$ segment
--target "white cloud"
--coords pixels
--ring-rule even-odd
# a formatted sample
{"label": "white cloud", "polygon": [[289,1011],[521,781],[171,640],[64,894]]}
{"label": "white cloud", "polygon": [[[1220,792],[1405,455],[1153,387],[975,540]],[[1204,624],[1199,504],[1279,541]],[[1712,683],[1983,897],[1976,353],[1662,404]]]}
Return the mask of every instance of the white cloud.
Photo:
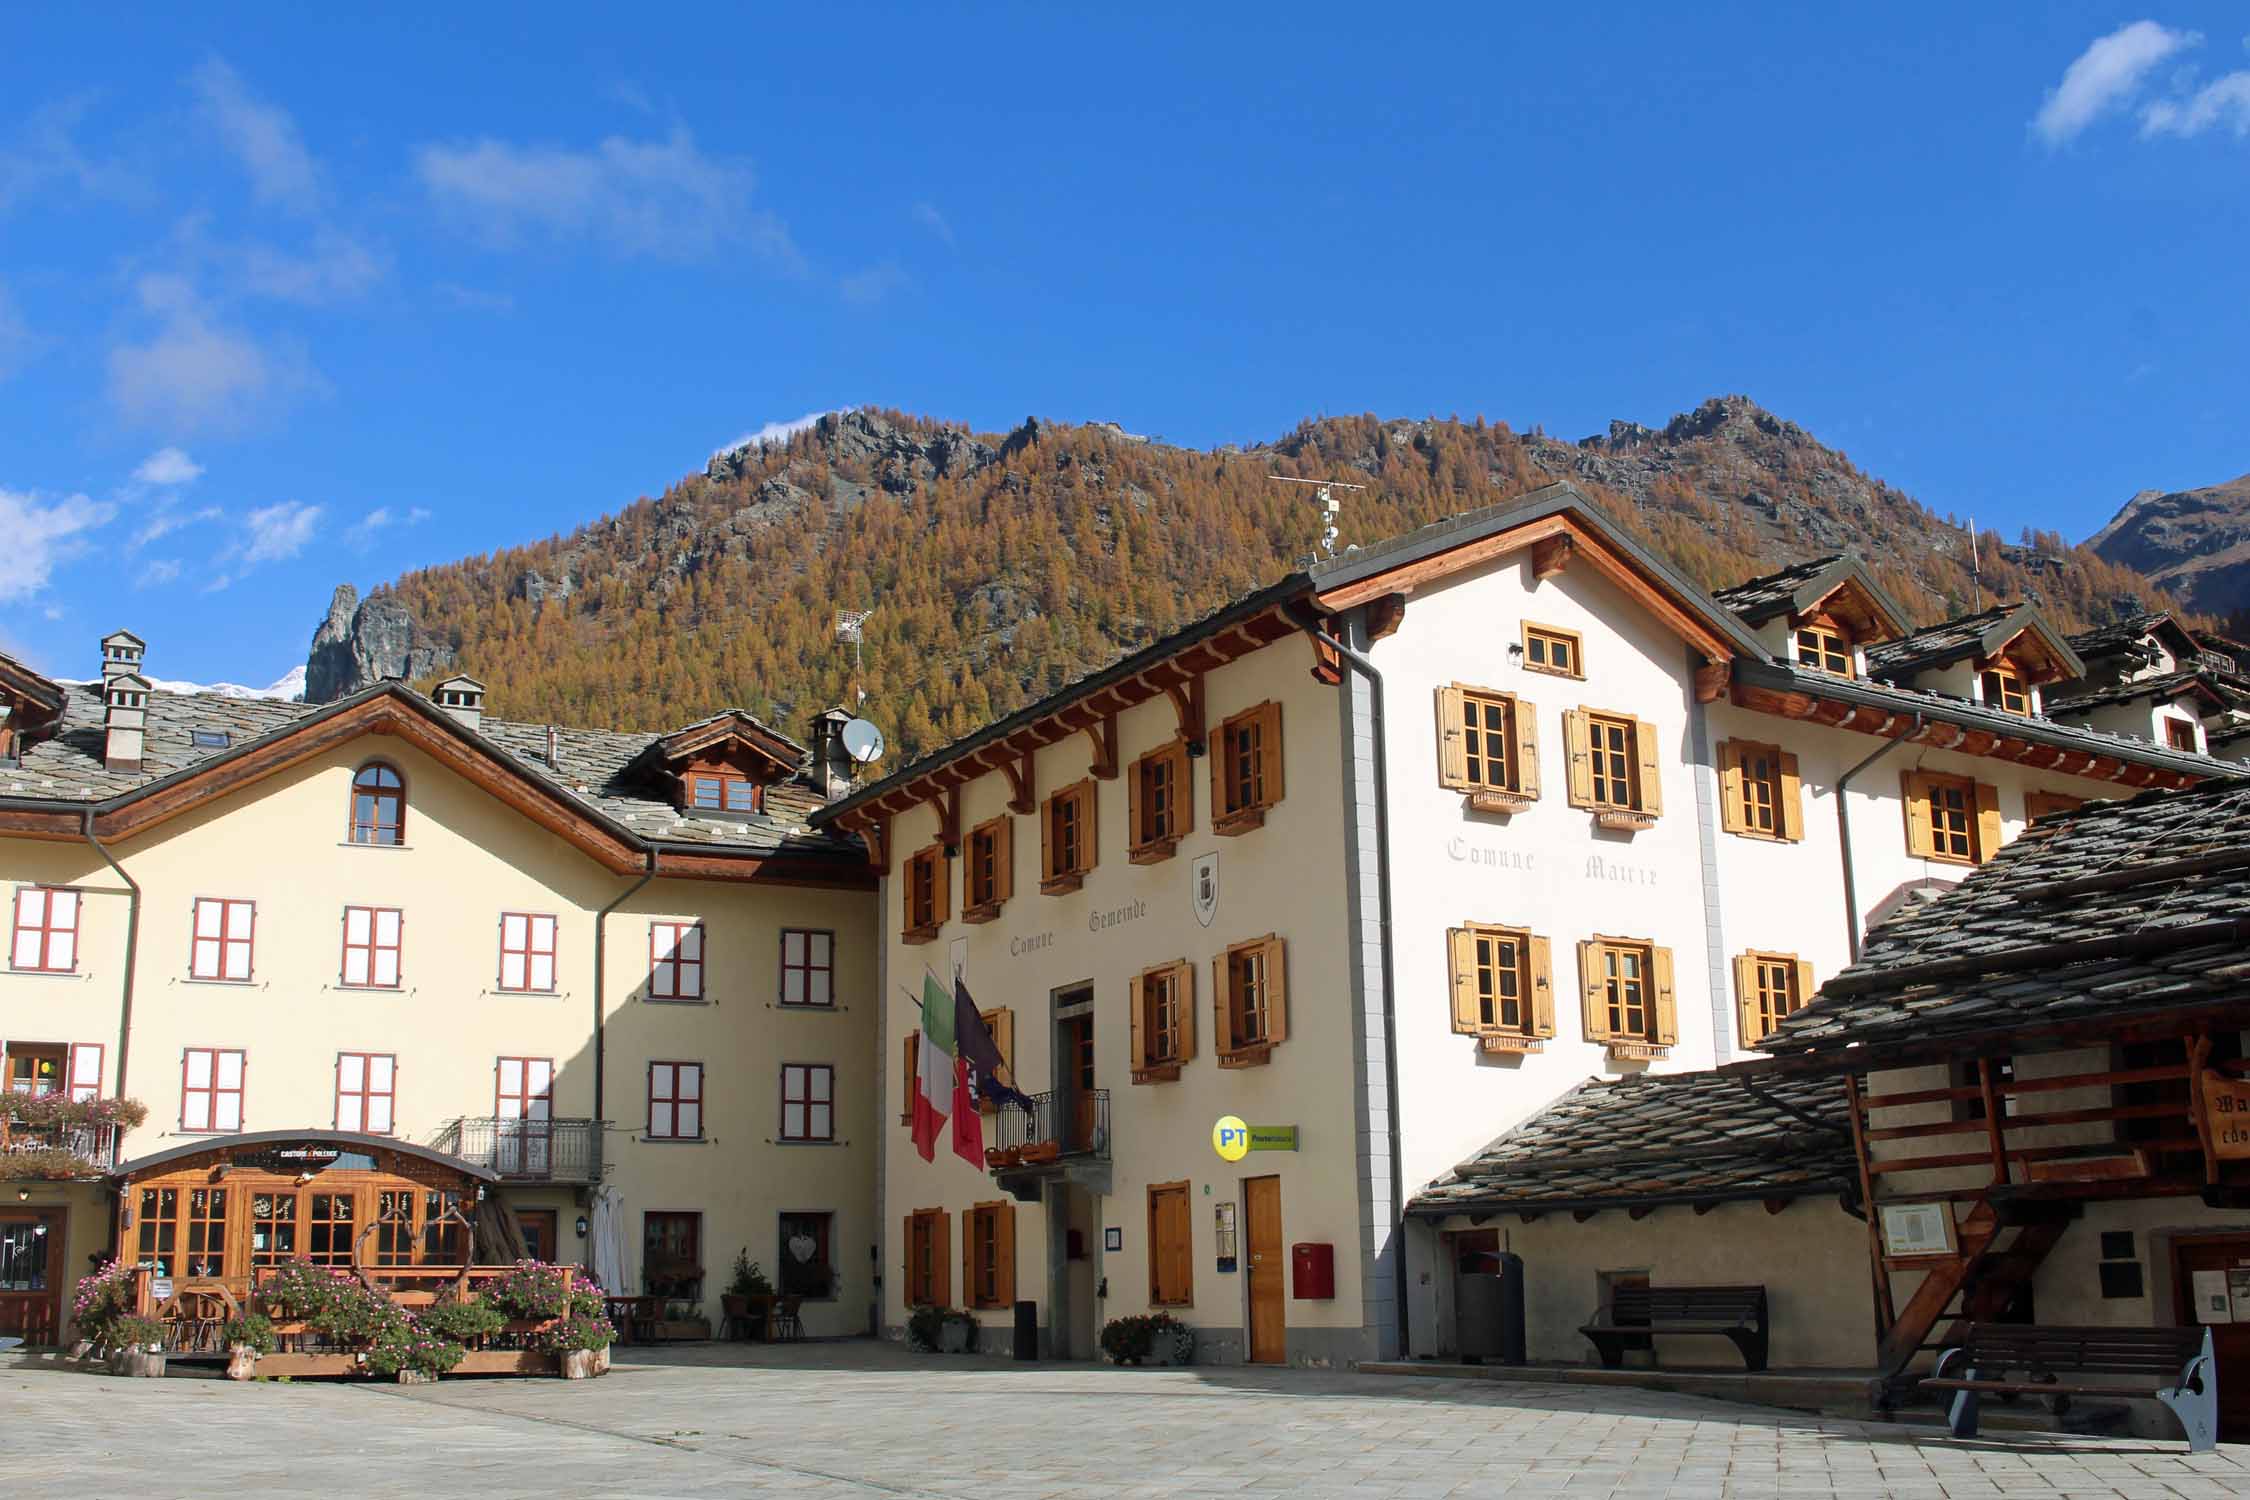
{"label": "white cloud", "polygon": [[265,562],[286,560],[295,556],[312,540],[324,508],[295,501],[285,501],[251,511],[244,520],[248,536],[240,549],[241,567],[248,568]]}
{"label": "white cloud", "polygon": [[5,213],[14,203],[60,181],[90,196],[117,198],[138,197],[142,186],[136,175],[118,163],[92,157],[75,141],[76,128],[96,102],[91,95],[79,95],[39,107],[14,139],[0,148],[0,213]]}
{"label": "white cloud", "polygon": [[932,203],[921,201],[912,206],[915,219],[929,229],[949,247],[954,246],[955,238],[952,228],[942,213]]}
{"label": "white cloud", "polygon": [[213,126],[248,174],[259,201],[306,211],[317,205],[320,197],[319,172],[288,111],[253,98],[234,68],[216,57],[206,60],[189,76],[205,120]]}
{"label": "white cloud", "polygon": [[803,271],[804,259],[778,218],[750,206],[754,177],[747,163],[704,155],[687,130],[678,127],[664,140],[638,141],[611,135],[591,150],[519,145],[487,137],[468,143],[422,146],[415,154],[416,173],[434,201],[494,247],[511,247],[537,234],[570,241],[590,236],[617,255],[681,259],[708,257],[725,245],[743,243],[781,270]]}
{"label": "white cloud", "polygon": [[417,525],[429,520],[434,512],[424,507],[417,506],[410,508],[407,517],[407,525]]}
{"label": "white cloud", "polygon": [[2250,137],[2250,69],[2226,74],[2183,98],[2151,101],[2142,112],[2142,135],[2147,136],[2166,134],[2184,137],[2195,137],[2216,126],[2228,127],[2237,139]]}
{"label": "white cloud", "polygon": [[85,549],[89,533],[107,523],[115,514],[115,506],[76,493],[47,502],[36,494],[0,489],[0,535],[7,538],[10,564],[0,571],[0,604],[31,599],[45,588],[56,565]]}
{"label": "white cloud", "polygon": [[411,507],[402,515],[385,506],[376,508],[346,530],[345,538],[353,547],[364,550],[379,532],[394,526],[413,527],[430,518],[431,512],[422,506]]}
{"label": "white cloud", "polygon": [[894,262],[887,261],[843,278],[838,286],[845,301],[857,305],[872,305],[907,283],[909,279],[903,269]]}
{"label": "white cloud", "polygon": [[244,291],[278,300],[315,304],[359,296],[384,279],[390,270],[387,257],[350,236],[325,225],[315,231],[307,253],[295,254],[259,244],[244,245],[238,255],[238,275]]}
{"label": "white cloud", "polygon": [[156,331],[146,342],[119,344],[108,356],[108,394],[113,405],[127,420],[185,431],[207,428],[234,428],[295,398],[325,388],[320,377],[301,356],[267,350],[245,333],[218,322],[184,277],[167,274],[144,275],[136,288],[143,307],[159,321]]}
{"label": "white cloud", "polygon": [[2148,19],[2130,23],[2094,41],[2070,64],[2057,86],[2050,91],[2032,123],[2032,131],[2051,148],[2068,143],[2103,115],[2128,104],[2157,65],[2182,51],[2199,45],[2202,39],[2197,32],[2172,30]]}
{"label": "white cloud", "polygon": [[202,475],[206,470],[179,447],[167,446],[153,453],[134,470],[132,478],[141,483],[158,486],[176,486],[190,483]]}
{"label": "white cloud", "polygon": [[191,525],[212,522],[222,518],[223,512],[216,506],[203,507],[191,512],[180,509],[171,499],[162,500],[145,516],[127,544],[127,551],[135,552],[164,537]]}
{"label": "white cloud", "polygon": [[183,566],[176,560],[159,559],[148,561],[135,580],[135,588],[147,588],[165,585],[178,580]]}
{"label": "white cloud", "polygon": [[784,442],[795,433],[808,429],[824,417],[837,414],[851,408],[841,408],[809,413],[798,418],[785,421],[770,421],[759,428],[745,433],[714,451],[714,458],[754,444],[760,445]]}

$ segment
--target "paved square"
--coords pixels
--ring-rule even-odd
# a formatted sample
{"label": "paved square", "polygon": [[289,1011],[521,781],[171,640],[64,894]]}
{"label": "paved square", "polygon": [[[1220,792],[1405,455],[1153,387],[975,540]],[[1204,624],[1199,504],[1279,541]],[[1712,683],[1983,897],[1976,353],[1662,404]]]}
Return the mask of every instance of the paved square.
{"label": "paved square", "polygon": [[1295,1497],[1578,1496],[2209,1497],[2250,1495],[2250,1446],[2191,1458],[2179,1443],[2011,1434],[1958,1443],[1932,1428],[1853,1423],[1659,1393],[1235,1368],[1135,1371],[918,1356],[871,1344],[624,1351],[611,1376],[591,1382],[472,1380],[422,1387],[117,1380],[22,1364],[0,1364],[0,1467],[8,1494],[119,1496],[350,1495],[440,1500],[789,1494],[814,1497],[1290,1496]]}

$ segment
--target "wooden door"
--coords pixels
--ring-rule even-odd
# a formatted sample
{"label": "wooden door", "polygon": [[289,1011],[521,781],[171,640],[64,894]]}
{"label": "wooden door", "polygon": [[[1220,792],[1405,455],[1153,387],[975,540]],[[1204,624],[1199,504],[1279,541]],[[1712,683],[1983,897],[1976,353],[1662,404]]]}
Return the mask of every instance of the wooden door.
{"label": "wooden door", "polygon": [[2182,1324],[2197,1324],[2220,1314],[2206,1309],[2196,1290],[2197,1272],[2202,1274],[2205,1288],[2215,1293],[2221,1277],[2227,1285],[2229,1320],[2209,1324],[2218,1372],[2221,1440],[2233,1442],[2250,1441],[2250,1234],[2183,1237],[2174,1241],[2175,1313]]}
{"label": "wooden door", "polygon": [[1244,1180],[1248,1240],[1249,1360],[1256,1363],[1282,1363],[1286,1361],[1286,1280],[1289,1269],[1283,1240],[1280,1178],[1269,1176]]}
{"label": "wooden door", "polygon": [[1063,1046],[1061,1055],[1070,1104],[1068,1120],[1069,1137],[1063,1144],[1067,1152],[1083,1152],[1092,1150],[1098,1122],[1095,1089],[1094,1033],[1091,1015],[1066,1017],[1061,1024]]}
{"label": "wooden door", "polygon": [[62,1324],[63,1246],[67,1237],[67,1212],[60,1207],[0,1212],[0,1336],[17,1336],[33,1347],[59,1344]]}
{"label": "wooden door", "polygon": [[534,1260],[551,1263],[557,1260],[558,1215],[556,1210],[517,1209],[515,1214],[525,1245],[527,1256]]}

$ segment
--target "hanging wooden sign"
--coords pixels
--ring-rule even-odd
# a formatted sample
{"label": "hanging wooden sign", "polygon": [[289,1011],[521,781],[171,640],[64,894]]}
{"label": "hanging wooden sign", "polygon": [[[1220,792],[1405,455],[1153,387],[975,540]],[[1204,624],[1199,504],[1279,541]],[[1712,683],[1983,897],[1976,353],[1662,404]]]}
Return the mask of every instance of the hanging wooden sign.
{"label": "hanging wooden sign", "polygon": [[2222,1160],[2250,1159],[2250,1079],[2238,1079],[2207,1069],[2201,1073],[2200,1085],[2206,1133],[2214,1156]]}

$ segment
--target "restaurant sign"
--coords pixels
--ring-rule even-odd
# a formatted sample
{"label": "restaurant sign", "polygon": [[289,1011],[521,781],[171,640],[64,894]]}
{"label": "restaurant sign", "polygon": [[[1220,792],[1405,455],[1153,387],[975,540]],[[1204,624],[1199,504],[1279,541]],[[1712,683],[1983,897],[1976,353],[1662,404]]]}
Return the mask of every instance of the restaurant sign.
{"label": "restaurant sign", "polygon": [[2250,1159],[2250,1079],[2238,1079],[2210,1070],[2201,1073],[2201,1090],[2205,1126],[2214,1157],[2225,1160]]}

